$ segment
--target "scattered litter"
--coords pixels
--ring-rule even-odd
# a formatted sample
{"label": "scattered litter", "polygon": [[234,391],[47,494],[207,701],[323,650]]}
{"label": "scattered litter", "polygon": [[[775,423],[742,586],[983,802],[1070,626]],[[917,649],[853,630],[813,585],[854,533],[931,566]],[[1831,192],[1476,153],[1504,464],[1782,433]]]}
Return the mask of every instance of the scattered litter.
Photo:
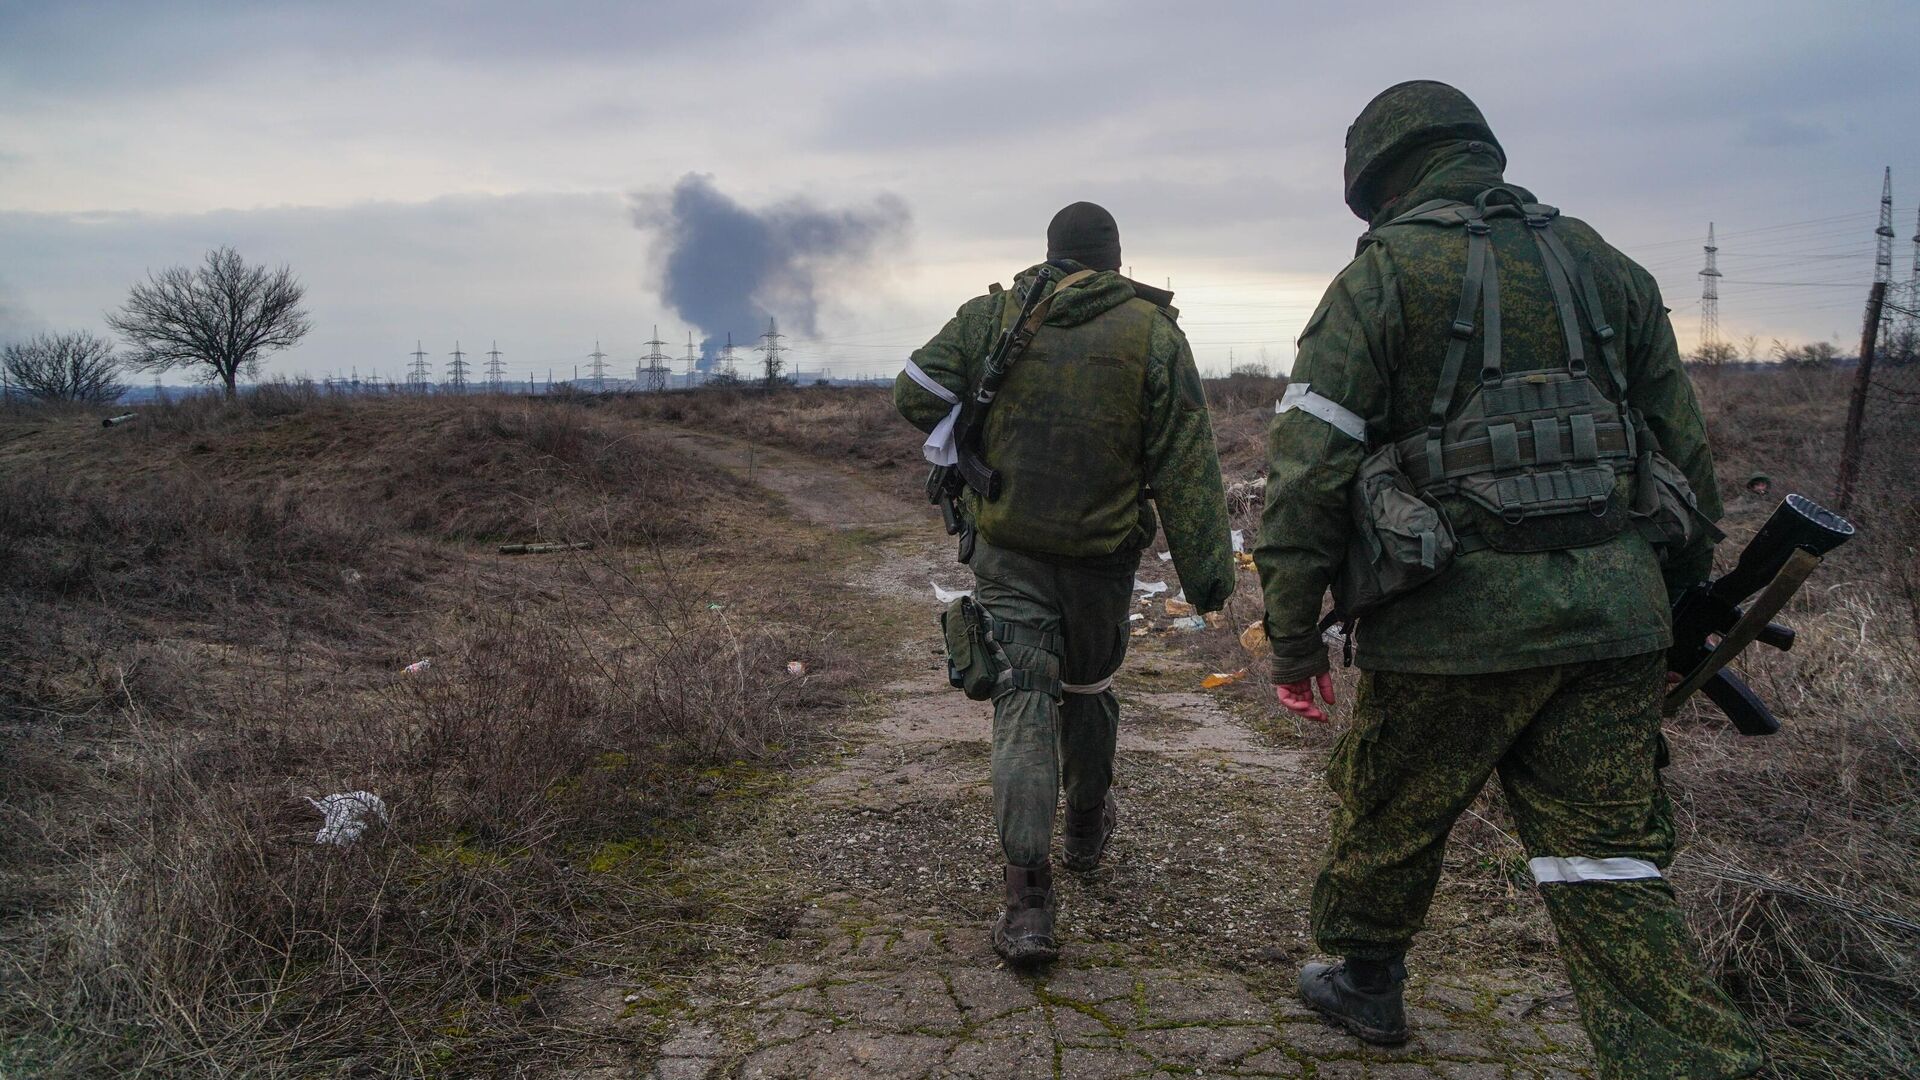
{"label": "scattered litter", "polygon": [[1349,644],[1349,637],[1338,624],[1326,628],[1322,635],[1323,641],[1329,646],[1340,649],[1346,649]]}
{"label": "scattered litter", "polygon": [[1232,684],[1241,681],[1247,677],[1248,669],[1242,669],[1229,673],[1211,673],[1203,679],[1201,684],[1203,688],[1210,689]]}
{"label": "scattered litter", "polygon": [[105,418],[102,420],[102,427],[110,427],[117,426],[136,419],[137,414],[131,413]]}
{"label": "scattered litter", "polygon": [[723,610],[723,605],[719,603],[710,603],[708,606],[708,610],[713,611],[719,611]]}
{"label": "scattered litter", "polygon": [[1204,613],[1203,617],[1210,628],[1218,629],[1226,626],[1226,618],[1223,612],[1216,611]]}
{"label": "scattered litter", "polygon": [[1236,482],[1228,486],[1225,497],[1231,512],[1238,512],[1253,508],[1263,500],[1266,481],[1266,477],[1258,477],[1248,480]]}
{"label": "scattered litter", "polygon": [[798,660],[788,661],[786,667],[787,673],[791,676],[797,677],[806,675],[808,670],[806,664],[802,661]]}
{"label": "scattered litter", "polygon": [[512,555],[527,554],[543,554],[577,550],[591,550],[594,546],[592,541],[578,542],[536,542],[501,544],[498,549],[499,553]]}
{"label": "scattered litter", "polygon": [[1245,537],[1244,530],[1235,529],[1230,532],[1231,545],[1233,553],[1243,553],[1245,550]]}
{"label": "scattered litter", "polygon": [[1256,571],[1257,567],[1254,558],[1251,554],[1244,552],[1236,552],[1234,556],[1237,565],[1241,570],[1250,571]]}
{"label": "scattered litter", "polygon": [[1256,621],[1247,626],[1240,635],[1239,639],[1242,647],[1251,655],[1258,656],[1265,654],[1268,647],[1268,639],[1262,622]]}
{"label": "scattered litter", "polygon": [[942,604],[948,604],[959,598],[972,595],[972,590],[965,589],[950,591],[941,587],[936,583],[930,582],[933,591],[937,601]]}
{"label": "scattered litter", "polygon": [[403,669],[405,673],[414,674],[420,673],[429,669],[431,665],[431,659],[423,659],[407,665]]}
{"label": "scattered litter", "polygon": [[1148,626],[1140,626],[1131,631],[1130,636],[1137,638],[1148,636],[1149,630]]}
{"label": "scattered litter", "polygon": [[1165,562],[1171,561],[1173,557],[1170,551],[1159,552],[1157,557],[1160,561]]}
{"label": "scattered litter", "polygon": [[1170,616],[1190,616],[1196,614],[1196,609],[1192,604],[1180,599],[1168,599],[1164,605],[1166,614]]}
{"label": "scattered litter", "polygon": [[1172,629],[1182,632],[1192,632],[1206,628],[1206,621],[1198,615],[1194,615],[1172,620],[1170,625]]}
{"label": "scattered litter", "polygon": [[348,568],[342,571],[341,578],[343,583],[350,586],[359,584],[363,579],[363,575],[357,570]]}
{"label": "scattered litter", "polygon": [[1140,621],[1144,620],[1145,616],[1138,612],[1129,614],[1128,620],[1129,622]]}
{"label": "scattered litter", "polygon": [[345,793],[335,793],[318,800],[309,797],[307,801],[324,815],[325,820],[315,837],[315,843],[347,846],[358,840],[366,832],[368,815],[376,816],[383,825],[390,820],[383,799],[365,790]]}
{"label": "scattered litter", "polygon": [[1134,584],[1134,591],[1144,593],[1150,596],[1167,591],[1168,587],[1164,581],[1158,582],[1146,582],[1136,578]]}

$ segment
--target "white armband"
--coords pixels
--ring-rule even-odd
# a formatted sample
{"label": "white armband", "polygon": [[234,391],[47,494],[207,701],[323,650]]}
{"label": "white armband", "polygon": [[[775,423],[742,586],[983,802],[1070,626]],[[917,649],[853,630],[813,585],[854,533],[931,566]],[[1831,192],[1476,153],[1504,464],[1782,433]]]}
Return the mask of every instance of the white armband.
{"label": "white armband", "polygon": [[1322,420],[1349,437],[1364,443],[1366,439],[1366,424],[1362,417],[1329,398],[1313,392],[1308,383],[1290,383],[1275,408],[1276,415],[1297,409]]}

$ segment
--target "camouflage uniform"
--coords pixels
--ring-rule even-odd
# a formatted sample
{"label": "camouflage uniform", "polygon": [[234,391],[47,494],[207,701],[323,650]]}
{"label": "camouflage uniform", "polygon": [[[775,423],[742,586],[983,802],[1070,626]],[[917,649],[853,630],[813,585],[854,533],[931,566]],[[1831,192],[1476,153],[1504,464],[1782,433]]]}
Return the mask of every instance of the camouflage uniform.
{"label": "camouflage uniform", "polygon": [[[1009,662],[1044,682],[1064,682],[1063,704],[1045,688],[1011,688],[996,696],[992,756],[996,818],[1008,864],[1031,867],[1046,863],[1062,778],[1069,812],[1097,813],[1108,799],[1119,702],[1108,684],[1124,657],[1133,578],[1141,552],[1163,526],[1186,596],[1201,611],[1219,610],[1235,587],[1227,515],[1210,420],[1195,363],[1171,308],[1138,299],[1141,288],[1115,272],[1100,271],[1062,291],[1025,356],[1015,363],[987,418],[984,456],[1005,475],[1006,491],[991,503],[970,497],[967,509],[981,535],[973,560],[978,599],[991,616],[1042,636],[1005,644]],[[911,362],[955,398],[968,394],[997,336],[1018,311],[1017,297],[1038,267],[1019,274],[1014,288],[970,299]],[[905,372],[895,382],[895,406],[915,426],[930,432],[952,406]]]}
{"label": "camouflage uniform", "polygon": [[[1604,1077],[1744,1077],[1761,1065],[1756,1042],[1720,989],[1701,972],[1670,887],[1659,873],[1673,857],[1673,827],[1657,770],[1665,762],[1657,709],[1671,636],[1668,595],[1709,572],[1710,540],[1659,556],[1636,529],[1564,550],[1517,552],[1490,548],[1461,555],[1445,573],[1361,620],[1355,635],[1362,676],[1352,725],[1335,746],[1328,778],[1339,799],[1328,859],[1313,892],[1313,923],[1320,948],[1355,960],[1397,960],[1424,922],[1450,827],[1494,771],[1499,773],[1553,921]],[[1304,330],[1291,378],[1353,418],[1349,430],[1298,407],[1275,417],[1267,438],[1270,473],[1258,547],[1275,683],[1297,683],[1329,668],[1318,627],[1323,601],[1353,533],[1347,490],[1369,448],[1423,429],[1462,296],[1466,243],[1461,230],[1382,226],[1399,214],[1437,199],[1468,203],[1503,180],[1504,156],[1474,106],[1449,86],[1412,82],[1382,93],[1349,131],[1348,203],[1376,229],[1333,283]],[[1707,517],[1721,514],[1705,429],[1654,280],[1580,221],[1560,216],[1551,225],[1597,287],[1633,408],[1691,484]],[[1515,217],[1489,221],[1503,308],[1500,352],[1507,372],[1563,367],[1569,362],[1560,309],[1527,226]],[[1456,494],[1437,497],[1455,526],[1501,527]],[[1601,342],[1591,326],[1580,329],[1596,356]],[[1454,401],[1479,374],[1468,364]]]}

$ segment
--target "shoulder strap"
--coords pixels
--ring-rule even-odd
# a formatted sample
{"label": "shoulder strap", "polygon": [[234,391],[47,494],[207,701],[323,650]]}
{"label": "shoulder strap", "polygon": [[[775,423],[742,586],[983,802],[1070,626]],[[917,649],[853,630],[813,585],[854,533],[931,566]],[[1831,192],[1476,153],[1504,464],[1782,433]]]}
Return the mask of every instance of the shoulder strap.
{"label": "shoulder strap", "polygon": [[1604,305],[1592,276],[1587,267],[1573,257],[1558,234],[1551,229],[1551,218],[1558,215],[1556,210],[1544,216],[1546,220],[1534,230],[1536,242],[1541,245],[1543,256],[1551,255],[1558,264],[1560,277],[1575,276],[1581,289],[1574,297],[1600,345],[1602,357],[1624,405],[1627,389],[1627,382],[1614,345],[1616,332],[1605,317]]}
{"label": "shoulder strap", "polygon": [[1468,344],[1475,333],[1474,307],[1480,304],[1484,323],[1482,380],[1499,378],[1501,352],[1497,269],[1489,231],[1480,207],[1462,207],[1467,234],[1467,258],[1461,295],[1450,330],[1450,341],[1430,406],[1425,449],[1429,475],[1443,477],[1442,436]]}

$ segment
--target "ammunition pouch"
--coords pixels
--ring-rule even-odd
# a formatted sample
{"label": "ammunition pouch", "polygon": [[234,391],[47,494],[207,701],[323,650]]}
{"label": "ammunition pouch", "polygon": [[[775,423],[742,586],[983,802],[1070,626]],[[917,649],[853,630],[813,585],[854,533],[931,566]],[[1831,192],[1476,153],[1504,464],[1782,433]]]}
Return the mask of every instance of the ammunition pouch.
{"label": "ammunition pouch", "polygon": [[1451,565],[1460,547],[1448,515],[1433,497],[1417,490],[1403,466],[1398,445],[1390,443],[1366,457],[1350,489],[1351,537],[1345,560],[1332,585],[1337,609],[1346,620],[1356,619],[1440,576]]}
{"label": "ammunition pouch", "polygon": [[1725,534],[1699,510],[1696,495],[1684,473],[1658,450],[1649,434],[1643,433],[1631,516],[1635,525],[1664,561],[1670,553],[1683,550],[1705,536],[1717,543]]}
{"label": "ammunition pouch", "polygon": [[989,700],[1012,690],[1042,691],[1058,701],[1064,691],[1059,678],[1012,666],[1002,645],[1008,643],[1028,646],[1058,657],[1063,649],[1058,635],[994,619],[970,596],[962,596],[949,603],[940,616],[947,656],[948,682],[972,700]]}

